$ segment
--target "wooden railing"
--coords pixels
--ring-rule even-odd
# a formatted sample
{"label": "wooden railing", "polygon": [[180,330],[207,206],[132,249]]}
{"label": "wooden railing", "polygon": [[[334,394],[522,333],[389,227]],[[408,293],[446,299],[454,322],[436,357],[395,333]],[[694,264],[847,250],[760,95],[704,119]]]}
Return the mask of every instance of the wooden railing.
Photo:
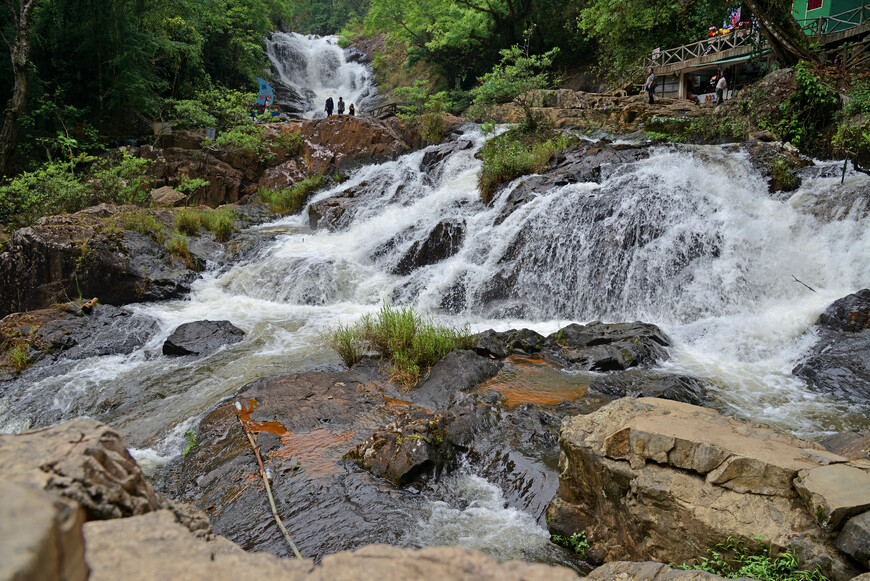
{"label": "wooden railing", "polygon": [[[676,48],[664,50],[644,58],[640,67],[644,72],[650,67],[661,67],[710,55],[714,55],[730,49],[754,46],[761,48],[767,45],[756,28],[738,29],[724,35],[719,35]],[[870,2],[863,2],[861,6],[833,16],[802,19],[797,21],[803,31],[809,35],[825,35],[845,31],[870,21]]]}

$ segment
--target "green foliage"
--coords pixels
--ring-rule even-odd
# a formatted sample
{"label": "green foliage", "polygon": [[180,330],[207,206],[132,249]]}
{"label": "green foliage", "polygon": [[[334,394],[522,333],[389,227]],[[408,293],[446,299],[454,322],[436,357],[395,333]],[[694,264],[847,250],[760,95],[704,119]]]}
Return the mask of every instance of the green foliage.
{"label": "green foliage", "polygon": [[488,140],[481,150],[480,155],[484,164],[478,179],[478,185],[484,203],[489,204],[498,186],[521,176],[542,171],[557,152],[575,143],[575,138],[565,135],[549,138],[539,132],[529,132],[517,127]]}
{"label": "green foliage", "polygon": [[300,133],[292,130],[288,131],[280,130],[275,137],[275,142],[280,148],[284,150],[284,154],[288,157],[293,157],[299,154],[302,148],[303,143],[303,139]]}
{"label": "green foliage", "polygon": [[870,114],[870,81],[866,80],[860,80],[847,92],[842,112],[843,116],[848,117],[861,114]]}
{"label": "green foliage", "polygon": [[452,350],[470,348],[475,340],[467,326],[459,329],[436,325],[430,318],[421,316],[409,308],[396,309],[385,303],[376,316],[366,315],[350,327],[340,326],[328,333],[326,340],[328,345],[337,351],[348,366],[353,365],[366,353],[374,352],[391,362],[390,377],[405,387],[411,387],[417,383],[422,369],[430,367]]}
{"label": "green foliage", "polygon": [[472,114],[479,117],[483,115],[488,107],[495,104],[507,102],[512,100],[522,108],[525,116],[524,127],[529,131],[533,131],[537,126],[538,122],[532,109],[533,101],[530,91],[548,88],[554,83],[555,79],[549,70],[558,52],[558,47],[540,55],[529,55],[528,35],[524,48],[517,45],[501,51],[501,62],[480,78],[480,84],[471,91],[473,95]]}
{"label": "green foliage", "polygon": [[23,172],[10,181],[7,185],[0,187],[0,221],[14,227],[24,227],[32,224],[42,215],[78,211],[90,205],[93,195],[89,188],[78,180],[73,172],[74,164],[67,162],[48,162],[32,172]]}
{"label": "green foliage", "polygon": [[185,440],[187,444],[183,451],[183,457],[186,458],[189,453],[198,443],[197,437],[196,433],[192,430],[188,430],[185,434]]}
{"label": "green foliage", "polygon": [[266,129],[265,127],[251,125],[241,125],[233,128],[218,135],[214,142],[217,146],[237,149],[264,162],[274,157],[272,153],[268,150],[268,145],[265,139]]}
{"label": "green foliage", "polygon": [[191,263],[191,258],[188,246],[188,237],[177,231],[173,231],[171,237],[166,241],[165,246],[168,252],[172,255],[181,258],[187,263]]}
{"label": "green foliage", "polygon": [[789,191],[793,191],[797,189],[801,183],[799,178],[792,172],[787,160],[781,157],[775,157],[771,162],[771,179],[774,185],[774,190]]}
{"label": "green foliage", "polygon": [[94,190],[97,200],[119,204],[133,204],[142,205],[150,203],[149,193],[152,185],[152,178],[150,174],[153,164],[151,160],[135,157],[127,152],[123,152],[120,162],[116,163],[105,159],[98,162],[92,167],[90,174],[90,185]]}
{"label": "green foliage", "polygon": [[833,120],[838,104],[837,93],[812,71],[807,63],[801,62],[795,68],[795,89],[788,101],[780,106],[780,117],[775,126],[775,132],[781,139],[789,141],[801,150],[806,150],[814,138],[818,136],[821,130]]}
{"label": "green foliage", "polygon": [[712,573],[728,578],[748,577],[760,581],[827,581],[826,577],[817,569],[810,571],[801,570],[799,560],[794,549],[772,556],[762,537],[755,537],[752,548],[737,539],[729,537],[724,541],[717,544],[715,549],[708,550],[708,557],[703,557],[693,566],[683,564],[679,568],[693,570],[700,570]]}
{"label": "green foliage", "polygon": [[6,359],[9,365],[19,372],[23,371],[29,365],[30,361],[27,351],[27,343],[24,341],[17,341],[10,346],[5,353]]}
{"label": "green foliage", "polygon": [[413,85],[395,89],[392,95],[403,103],[399,116],[410,126],[418,130],[427,143],[432,144],[441,143],[445,136],[444,120],[441,114],[443,102],[449,94],[445,91],[433,93],[428,88],[429,82],[418,78]]}
{"label": "green foliage", "polygon": [[583,559],[587,559],[587,552],[590,547],[585,530],[584,531],[576,532],[567,537],[557,534],[551,536],[551,541],[556,544],[566,548],[572,551]]}
{"label": "green foliage", "polygon": [[277,213],[286,214],[295,213],[303,208],[310,194],[323,184],[323,176],[318,175],[307,178],[291,187],[272,191],[263,188],[257,193],[269,206],[271,211]]}

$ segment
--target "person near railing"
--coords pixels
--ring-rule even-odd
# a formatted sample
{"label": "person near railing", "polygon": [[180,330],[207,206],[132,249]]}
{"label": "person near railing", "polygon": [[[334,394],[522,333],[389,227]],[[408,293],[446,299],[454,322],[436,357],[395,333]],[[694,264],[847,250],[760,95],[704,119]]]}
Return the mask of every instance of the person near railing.
{"label": "person near railing", "polygon": [[649,104],[654,104],[654,92],[657,85],[656,75],[654,74],[652,66],[649,69],[649,75],[644,86],[644,90],[648,92],[649,96]]}
{"label": "person near railing", "polygon": [[716,85],[716,105],[719,106],[723,102],[725,94],[727,94],[727,90],[728,84],[724,73],[720,75]]}

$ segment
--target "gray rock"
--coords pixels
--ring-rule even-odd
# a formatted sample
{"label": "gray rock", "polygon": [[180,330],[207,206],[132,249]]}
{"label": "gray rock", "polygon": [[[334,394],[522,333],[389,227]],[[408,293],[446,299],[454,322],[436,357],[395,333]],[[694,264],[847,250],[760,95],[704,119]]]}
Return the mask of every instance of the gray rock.
{"label": "gray rock", "polygon": [[850,555],[864,567],[870,569],[870,511],[853,517],[847,521],[837,539],[837,547],[842,551]]}
{"label": "gray rock", "polygon": [[85,561],[85,549],[82,527],[85,513],[73,503],[63,501],[32,486],[0,481],[0,574],[0,580],[34,580],[83,581],[88,578],[89,571]]}
{"label": "gray rock", "polygon": [[588,390],[616,398],[621,397],[657,397],[697,405],[704,405],[707,401],[707,388],[705,382],[696,378],[635,369],[627,371],[612,373],[594,380]]}
{"label": "gray rock", "polygon": [[213,352],[222,346],[239,342],[244,338],[245,332],[233,325],[228,321],[212,321],[206,320],[182,324],[167,338],[163,345],[163,354],[175,356],[194,355],[203,355]]}
{"label": "gray rock", "polygon": [[610,324],[594,322],[587,325],[571,324],[546,338],[560,350],[551,349],[551,354],[556,361],[563,361],[572,366],[593,371],[619,371],[634,367],[648,366],[669,358],[666,347],[670,345],[670,340],[657,326],[641,322]]}
{"label": "gray rock", "polygon": [[854,467],[843,464],[833,464],[825,466],[803,470],[799,474],[794,483],[795,488],[801,496],[819,525],[830,531],[838,530],[845,519],[857,514],[870,510],[870,473]]}
{"label": "gray rock", "polygon": [[424,240],[414,242],[393,269],[393,274],[406,275],[423,266],[435,264],[452,256],[460,250],[465,233],[465,228],[463,224],[450,220],[443,220],[435,226]]}
{"label": "gray rock", "polygon": [[500,361],[478,355],[474,351],[458,350],[449,353],[431,368],[427,377],[423,383],[409,394],[414,403],[422,407],[432,410],[444,410],[451,404],[457,392],[467,390],[475,387],[484,381],[496,375],[503,365]]}

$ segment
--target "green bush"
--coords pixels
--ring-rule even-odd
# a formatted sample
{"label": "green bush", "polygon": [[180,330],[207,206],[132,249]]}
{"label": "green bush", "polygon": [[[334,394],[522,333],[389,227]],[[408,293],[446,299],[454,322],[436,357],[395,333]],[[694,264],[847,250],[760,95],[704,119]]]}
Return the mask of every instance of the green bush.
{"label": "green bush", "polygon": [[147,236],[159,244],[163,244],[166,236],[166,229],[150,212],[143,210],[126,210],[119,213],[114,220],[116,226],[125,230],[134,231]]}
{"label": "green bush", "polygon": [[813,139],[833,120],[838,104],[837,92],[825,83],[820,77],[810,70],[806,62],[801,62],[795,68],[795,89],[788,101],[780,106],[780,119],[775,123],[774,132],[783,140],[789,141],[801,150],[806,150]]}
{"label": "green bush", "polygon": [[172,255],[181,258],[186,262],[190,262],[191,258],[188,247],[188,237],[177,231],[174,231],[171,236],[166,242],[165,246],[168,252]]}
{"label": "green bush", "polygon": [[411,387],[417,383],[422,369],[430,367],[452,350],[472,348],[475,340],[467,326],[459,329],[440,326],[416,313],[410,308],[396,309],[385,303],[375,316],[366,315],[355,324],[349,327],[340,326],[327,334],[327,344],[339,353],[346,365],[350,366],[359,361],[365,353],[372,352],[391,361],[390,378],[406,387]]}
{"label": "green bush", "polygon": [[251,125],[240,125],[221,133],[218,136],[214,141],[217,146],[238,149],[249,155],[253,156],[264,162],[274,157],[268,149],[267,143],[265,139],[266,129],[265,127]]}
{"label": "green bush", "polygon": [[554,543],[570,550],[585,560],[587,557],[587,552],[590,547],[585,530],[584,531],[576,532],[567,537],[556,534],[551,536],[551,541]]}
{"label": "green bush", "polygon": [[283,214],[295,213],[304,207],[309,195],[315,190],[322,185],[324,178],[319,175],[308,178],[290,187],[272,191],[262,188],[258,193],[261,199],[269,205],[271,211]]}
{"label": "green bush", "polygon": [[151,160],[135,157],[125,151],[117,164],[109,160],[102,160],[98,162],[91,168],[89,185],[93,188],[98,200],[119,204],[130,204],[145,205],[151,202],[149,196],[153,181],[151,171],[153,164]]}
{"label": "green bush", "polygon": [[478,184],[483,202],[489,204],[498,186],[521,176],[539,172],[546,168],[549,161],[567,142],[554,139],[546,139],[536,132],[528,133],[517,127],[487,141],[481,150],[480,155],[483,161],[483,166],[478,179]]}
{"label": "green bush", "polygon": [[684,564],[679,568],[693,570],[700,570],[733,579],[746,577],[762,581],[827,581],[827,579],[817,568],[812,571],[801,570],[799,560],[793,549],[774,556],[770,555],[769,549],[764,543],[761,537],[754,538],[754,546],[750,547],[736,539],[729,537],[724,541],[717,544],[715,549],[708,550],[708,557],[702,557],[697,564],[691,566]]}
{"label": "green bush", "polygon": [[23,172],[10,181],[7,185],[0,187],[0,221],[16,228],[30,225],[43,215],[78,211],[90,205],[94,197],[91,189],[80,181],[73,172],[74,166],[67,162],[48,162],[32,172]]}

